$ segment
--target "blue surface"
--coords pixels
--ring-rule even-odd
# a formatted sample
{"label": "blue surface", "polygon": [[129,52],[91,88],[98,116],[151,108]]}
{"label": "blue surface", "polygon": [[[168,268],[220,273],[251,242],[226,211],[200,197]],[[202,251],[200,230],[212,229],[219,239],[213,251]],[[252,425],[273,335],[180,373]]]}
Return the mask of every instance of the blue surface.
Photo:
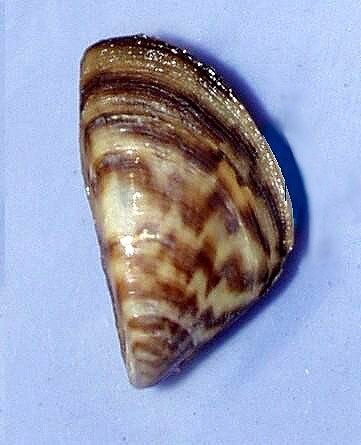
{"label": "blue surface", "polygon": [[[5,307],[1,346],[6,376],[0,415],[5,417],[4,445],[155,444],[163,445],[284,444],[361,444],[361,315],[360,306],[361,262],[361,154],[360,119],[361,115],[360,38],[361,9],[359,1],[207,1],[14,1],[8,2],[6,14],[6,177],[5,278],[1,278]],[[194,54],[216,66],[245,99],[274,150],[285,173],[294,202],[298,231],[296,248],[283,277],[266,300],[208,348],[181,375],[157,387],[141,391],[129,386],[121,360],[111,305],[100,264],[97,244],[80,172],[78,148],[78,63],[85,47],[101,38],[141,32],[159,36],[188,47]]]}

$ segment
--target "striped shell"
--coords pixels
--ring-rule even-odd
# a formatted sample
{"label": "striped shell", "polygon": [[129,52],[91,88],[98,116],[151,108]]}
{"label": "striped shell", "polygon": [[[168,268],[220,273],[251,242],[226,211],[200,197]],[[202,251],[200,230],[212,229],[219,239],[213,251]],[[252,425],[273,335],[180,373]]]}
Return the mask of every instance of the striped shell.
{"label": "striped shell", "polygon": [[170,373],[250,306],[269,288],[279,274],[283,263],[293,244],[293,222],[291,205],[281,172],[269,147],[241,102],[212,69],[197,61],[185,51],[158,40],[141,35],[101,41],[87,49],[81,63],[81,101],[80,136],[83,174],[101,248],[102,261],[112,298],[122,351],[131,383],[138,387],[151,386]]}

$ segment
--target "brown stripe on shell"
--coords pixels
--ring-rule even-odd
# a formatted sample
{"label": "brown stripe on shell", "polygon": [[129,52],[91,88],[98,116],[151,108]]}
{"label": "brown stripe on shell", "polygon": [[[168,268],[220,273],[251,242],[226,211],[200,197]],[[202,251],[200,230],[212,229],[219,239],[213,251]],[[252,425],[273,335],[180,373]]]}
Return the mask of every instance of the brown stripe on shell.
{"label": "brown stripe on shell", "polygon": [[114,152],[109,152],[104,155],[94,163],[94,176],[91,181],[91,186],[95,195],[97,195],[102,192],[102,187],[103,181],[107,174],[112,173],[117,173],[123,182],[129,181],[140,189],[152,195],[156,201],[159,208],[166,213],[169,209],[172,203],[169,197],[161,187],[157,184],[156,179],[147,162],[139,157],[135,152],[118,151]]}
{"label": "brown stripe on shell", "polygon": [[240,217],[243,223],[246,227],[248,231],[255,240],[258,241],[267,256],[270,256],[271,252],[269,242],[266,236],[263,232],[258,221],[258,219],[250,203],[247,203],[245,207],[240,210]]}
{"label": "brown stripe on shell", "polygon": [[[222,327],[226,325],[232,321],[237,318],[238,315],[236,311],[229,312],[225,312],[218,317],[215,316],[212,307],[209,307],[200,314],[199,318],[203,324],[206,329],[213,329],[217,327]],[[239,310],[242,312],[242,309]]]}
{"label": "brown stripe on shell", "polygon": [[240,293],[250,288],[253,283],[254,285],[254,279],[253,274],[244,271],[244,269],[242,265],[242,261],[240,256],[233,255],[226,260],[218,273],[220,277],[225,277],[229,289],[233,292],[238,292]]}
{"label": "brown stripe on shell", "polygon": [[[216,184],[214,189],[205,200],[201,195],[198,200],[196,195],[192,197],[194,206],[184,200],[185,196],[183,200],[179,200],[179,206],[183,223],[189,227],[191,227],[195,230],[196,234],[200,234],[203,230],[205,225],[209,220],[212,215],[219,214],[224,222],[224,226],[228,234],[233,234],[239,229],[239,217],[230,202],[226,192],[222,189],[220,184]],[[170,191],[172,190],[172,186],[170,183]]]}
{"label": "brown stripe on shell", "polygon": [[183,242],[174,234],[168,233],[158,240],[160,247],[158,255],[159,260],[164,261],[164,260],[171,261],[172,266],[180,273],[185,275],[187,284],[189,283],[194,273],[196,264],[195,261],[197,252],[195,248]]}
{"label": "brown stripe on shell", "polygon": [[210,241],[206,239],[200,249],[192,247],[178,239],[174,234],[165,234],[159,242],[162,246],[158,254],[159,261],[171,261],[171,264],[181,273],[185,274],[187,284],[189,283],[196,269],[197,270],[202,270],[203,273],[207,282],[206,295],[218,284],[221,278],[216,272],[214,264],[216,253],[215,248]]}
{"label": "brown stripe on shell", "polygon": [[[124,261],[142,271],[142,274],[152,275],[156,273],[156,269],[157,265],[155,262],[153,257],[137,252],[136,255],[129,256],[125,254],[123,245],[120,243],[119,239],[115,239],[102,244],[102,254],[106,261]],[[139,247],[135,250],[140,250]]]}
{"label": "brown stripe on shell", "polygon": [[258,177],[257,172],[249,175],[247,180],[249,188],[251,189],[255,196],[261,198],[266,205],[269,211],[272,221],[274,225],[274,229],[278,236],[278,242],[277,247],[279,256],[281,257],[287,254],[285,245],[283,244],[282,240],[285,240],[286,228],[285,223],[282,218],[277,206],[276,202],[268,185],[257,180]]}
{"label": "brown stripe on shell", "polygon": [[257,160],[257,154],[250,142],[234,128],[228,127],[217,119],[210,110],[203,108],[200,104],[196,102],[196,98],[186,97],[169,86],[161,84],[149,78],[144,83],[144,72],[140,75],[122,73],[103,72],[97,74],[84,85],[81,90],[81,111],[90,95],[98,94],[111,93],[115,95],[136,86],[141,90],[150,90],[158,95],[160,101],[167,99],[171,99],[179,110],[183,108],[196,115],[198,120],[213,134],[215,133],[219,138],[228,142],[233,149],[236,156],[240,156],[242,153],[246,154],[249,162],[255,164]]}
{"label": "brown stripe on shell", "polygon": [[158,342],[148,341],[147,342],[138,340],[133,343],[132,347],[134,354],[138,350],[146,352],[148,352],[156,357],[160,358],[162,361],[170,355],[169,353],[168,344],[163,342],[164,343],[160,345]]}
{"label": "brown stripe on shell", "polygon": [[170,334],[171,334],[170,339],[180,336],[183,340],[188,335],[189,335],[186,329],[185,329],[177,322],[165,317],[148,315],[146,316],[140,316],[134,317],[129,320],[127,324],[129,328],[134,329],[156,333],[159,331],[165,331],[169,330]]}
{"label": "brown stripe on shell", "polygon": [[151,142],[154,141],[170,148],[181,151],[185,159],[190,161],[195,164],[198,168],[207,172],[211,172],[216,169],[220,161],[224,158],[224,154],[219,150],[215,150],[203,143],[199,137],[189,134],[188,137],[184,134],[178,136],[175,128],[169,128],[164,121],[162,125],[158,120],[150,119],[148,121],[144,120],[139,126],[139,116],[118,116],[104,114],[90,122],[85,130],[86,151],[90,145],[89,140],[91,131],[98,128],[112,126],[121,128],[123,133],[133,133],[138,136],[143,136],[145,141]]}
{"label": "brown stripe on shell", "polygon": [[[172,137],[176,130],[177,126],[186,127],[188,131],[192,133],[192,139],[195,142],[193,151],[198,150],[209,152],[211,148],[206,146],[210,144],[215,148],[226,142],[212,130],[207,128],[197,115],[188,108],[182,106],[182,110],[171,102],[166,95],[162,99],[161,104],[156,102],[157,96],[146,97],[142,98],[138,96],[142,93],[136,90],[133,92],[134,96],[127,97],[131,94],[126,87],[122,93],[122,104],[117,103],[113,111],[109,111],[94,118],[87,124],[84,130],[86,143],[85,150],[87,149],[89,138],[89,132],[94,129],[115,125],[121,127],[123,131],[129,129],[129,121],[131,118],[136,119],[140,117],[147,120],[144,124],[156,126],[157,133],[162,135],[163,131],[159,132],[159,126],[166,127],[161,129],[169,133],[168,126],[172,121]],[[225,153],[219,151],[212,156],[220,157],[226,160],[229,165],[231,166],[240,186],[244,183],[244,178],[240,178],[240,173]],[[184,138],[184,130],[181,136],[175,141],[173,137],[173,144]],[[217,164],[218,159],[215,159],[214,168]],[[161,138],[163,143],[169,142]],[[211,163],[207,160],[206,167]],[[145,93],[149,96],[148,88]],[[195,129],[198,136],[195,136]],[[178,122],[174,122],[176,118]]]}
{"label": "brown stripe on shell", "polygon": [[[148,257],[137,253],[130,257],[125,255],[119,243],[113,241],[105,250],[108,256],[120,255],[134,271],[156,277],[156,268],[166,260],[181,273],[185,274],[188,284],[196,270],[202,270],[206,283],[206,297],[220,282],[224,278],[230,291],[235,292],[242,292],[251,288],[254,283],[258,281],[253,274],[244,270],[242,259],[239,255],[233,255],[225,259],[223,263],[216,269],[215,263],[216,251],[211,242],[206,239],[200,249],[196,249],[181,242],[173,235],[169,234],[156,241],[150,241],[159,243],[161,247],[155,256]],[[158,279],[150,288],[144,289],[142,285],[137,282],[133,283],[120,282],[118,288],[120,298],[125,298],[129,295],[135,298],[148,298],[164,300],[177,306],[182,312],[187,311],[195,314],[198,310],[198,304],[196,294],[187,292],[187,288],[170,281],[165,282]],[[148,240],[134,242],[135,251],[141,251],[141,245]]]}
{"label": "brown stripe on shell", "polygon": [[186,313],[195,315],[198,310],[198,303],[196,295],[194,293],[190,293],[185,289],[176,283],[155,281],[151,287],[146,287],[138,280],[135,282],[126,281],[123,279],[119,279],[117,285],[117,294],[119,299],[123,301],[129,298],[139,300],[158,300],[167,302],[177,308],[182,315]]}
{"label": "brown stripe on shell", "polygon": [[[164,237],[163,243],[163,248],[160,252],[160,257],[166,257],[172,259],[173,266],[180,272],[186,274],[188,284],[191,279],[195,270],[202,270],[207,283],[206,288],[206,296],[217,286],[224,276],[227,281],[230,290],[238,289],[243,292],[250,283],[248,274],[242,272],[242,262],[240,257],[234,258],[227,258],[217,271],[215,265],[216,249],[210,240],[205,239],[200,249],[196,249],[183,243],[174,236],[169,234]],[[165,241],[173,238],[173,242],[169,243]],[[169,253],[174,251],[174,255]],[[244,277],[248,277],[247,281]],[[169,249],[169,244],[172,247]]]}
{"label": "brown stripe on shell", "polygon": [[250,288],[254,282],[254,276],[248,272],[244,271],[244,270],[240,256],[232,256],[226,259],[221,266],[217,269],[214,263],[214,258],[215,252],[211,249],[209,245],[205,244],[196,257],[196,267],[202,269],[207,279],[206,296],[216,287],[223,278],[226,280],[229,291],[240,293]]}
{"label": "brown stripe on shell", "polygon": [[274,197],[269,188],[263,184],[259,185],[260,192],[264,200],[267,204],[270,209],[271,209],[270,214],[271,215],[278,232],[278,249],[280,257],[286,256],[288,247],[284,244],[285,236],[285,223],[281,218],[280,214],[277,210],[277,206]]}
{"label": "brown stripe on shell", "polygon": [[[173,59],[177,59],[188,65],[189,68],[198,73],[201,78],[206,80],[210,87],[219,88],[219,84],[223,85],[222,93],[229,99],[233,100],[233,94],[231,89],[226,84],[225,80],[221,75],[214,71],[212,66],[198,61],[185,49],[180,49],[166,42],[155,37],[152,37],[142,34],[111,38],[99,41],[89,47],[84,54],[81,63],[81,68],[83,68],[83,63],[88,53],[93,49],[102,47],[106,49],[110,47],[127,47],[131,50],[142,48],[142,49],[165,50]],[[212,78],[209,76],[209,72],[210,68],[213,72]]]}
{"label": "brown stripe on shell", "polygon": [[[216,74],[197,63],[189,56],[162,42],[138,36],[101,42],[86,54],[82,63],[81,96],[81,127],[82,165],[86,185],[91,187],[90,202],[101,200],[101,205],[93,206],[101,249],[103,266],[110,286],[123,352],[131,382],[140,387],[154,384],[185,359],[197,348],[238,317],[266,291],[279,272],[292,243],[290,203],[283,201],[281,174],[268,147],[245,110]],[[109,212],[104,207],[116,193],[126,190],[126,200]],[[132,207],[128,226],[126,208],[131,206],[129,195],[139,191],[139,212]],[[128,251],[122,242],[126,235],[131,237],[132,249]],[[159,57],[149,58],[145,48],[152,48]],[[253,241],[261,247],[250,250]],[[117,218],[122,218],[122,224],[117,225]]]}
{"label": "brown stripe on shell", "polygon": [[[86,126],[85,133],[88,133],[97,128],[108,127],[121,128],[123,132],[132,132],[156,141],[160,141],[168,145],[181,146],[183,145],[190,146],[189,150],[196,149],[207,154],[217,156],[222,158],[224,153],[217,148],[223,142],[217,139],[213,134],[207,134],[204,127],[197,128],[197,132],[194,131],[194,126],[199,123],[196,122],[189,128],[184,125],[182,120],[170,118],[169,114],[166,118],[156,110],[147,114],[133,111],[121,112],[118,109],[108,113],[104,113],[90,121]],[[138,124],[141,118],[141,125]]]}
{"label": "brown stripe on shell", "polygon": [[[177,48],[170,44],[155,37],[152,37],[142,34],[111,38],[102,40],[88,47],[82,58],[81,67],[83,70],[84,60],[90,51],[96,48],[108,49],[110,47],[126,47],[130,50],[143,49],[152,49],[156,51],[160,50],[165,51],[174,59],[178,59],[186,64],[201,75],[203,79],[207,79],[210,85],[218,86],[218,83],[225,83],[223,77],[214,72],[213,78],[210,79],[208,69],[213,68],[204,63],[197,61],[189,54],[187,50]],[[232,99],[229,88],[227,88],[222,92]]]}
{"label": "brown stripe on shell", "polygon": [[240,226],[239,223],[239,217],[235,208],[232,206],[229,195],[225,189],[225,185],[218,182],[217,186],[209,197],[207,201],[206,208],[202,210],[207,213],[207,219],[211,213],[218,211],[222,214],[226,230],[228,234],[236,233]]}
{"label": "brown stripe on shell", "polygon": [[212,289],[217,286],[221,278],[221,277],[215,270],[215,266],[214,264],[216,255],[216,251],[214,247],[210,241],[205,240],[202,247],[198,252],[195,259],[195,266],[203,271],[207,282],[206,289],[206,297]]}
{"label": "brown stripe on shell", "polygon": [[148,194],[151,194],[155,204],[165,213],[169,210],[172,203],[172,199],[161,186],[157,183],[156,179],[147,162],[143,160],[134,152],[120,151],[108,152],[95,162],[94,168],[95,174],[90,183],[92,189],[95,195],[102,193],[102,188],[104,179],[108,173],[116,173],[124,184],[129,181],[140,190]]}
{"label": "brown stripe on shell", "polygon": [[[139,349],[159,356],[169,356],[179,348],[179,344],[192,341],[189,333],[185,329],[181,329],[172,333],[170,337],[163,329],[167,326],[162,326],[159,322],[159,326],[156,330],[152,330],[151,334],[147,336],[147,341],[143,340],[139,340],[133,343],[133,350]],[[149,325],[140,323],[138,321],[137,330],[143,333],[149,333]],[[129,328],[132,329],[132,325],[128,323]]]}
{"label": "brown stripe on shell", "polygon": [[262,297],[270,285],[280,272],[280,266],[278,265],[269,273],[268,269],[261,268],[257,280],[253,277],[243,277],[244,282],[252,283],[255,285],[264,283],[259,292],[258,293],[258,297],[246,304],[242,304],[238,307],[229,312],[227,311],[217,317],[215,315],[212,307],[208,307],[199,314],[199,317],[206,329],[213,329],[217,327],[226,327],[241,316],[245,312],[256,303],[256,301]]}
{"label": "brown stripe on shell", "polygon": [[129,178],[133,179],[133,173],[138,185],[144,189],[150,189],[155,187],[153,174],[147,163],[141,160],[135,152],[119,151],[112,152],[110,151],[105,154],[93,164],[93,170],[94,174],[90,177],[90,185],[96,197],[101,192],[103,179],[110,173],[116,173],[122,176],[122,178]]}
{"label": "brown stripe on shell", "polygon": [[[215,147],[219,146],[225,140],[220,135],[218,136],[214,129],[208,128],[197,113],[185,104],[179,103],[178,98],[173,99],[164,93],[161,98],[145,85],[139,86],[126,85],[120,90],[118,90],[116,95],[108,93],[106,95],[100,94],[96,94],[94,99],[98,98],[103,100],[106,96],[108,99],[121,98],[121,100],[117,100],[113,105],[109,105],[109,109],[94,118],[85,125],[87,129],[89,125],[100,126],[106,122],[121,120],[121,116],[128,116],[132,115],[155,119],[161,124],[166,123],[176,126],[180,129],[186,129],[190,131],[193,137],[198,133]],[[202,140],[198,141],[203,145]]]}
{"label": "brown stripe on shell", "polygon": [[[185,194],[177,198],[173,192],[175,185],[171,182],[164,188],[159,185],[148,164],[135,153],[129,153],[125,151],[117,151],[115,152],[108,152],[95,162],[93,169],[95,173],[90,180],[90,185],[95,195],[99,194],[104,176],[112,172],[115,172],[121,175],[123,182],[128,178],[140,189],[152,194],[156,202],[163,211],[167,211],[173,203],[177,203],[179,207],[182,218],[184,224],[193,229],[197,234],[201,233],[205,226],[211,215],[217,212],[223,219],[225,228],[229,234],[235,233],[239,227],[239,217],[236,213],[236,209],[231,204],[226,192],[218,185],[205,201],[203,196]],[[192,198],[191,202],[186,200]],[[174,178],[170,176],[170,181]]]}
{"label": "brown stripe on shell", "polygon": [[121,100],[117,100],[114,104],[110,105],[106,113],[104,110],[96,116],[90,121],[86,123],[85,129],[90,125],[96,126],[100,126],[104,125],[105,121],[113,121],[120,120],[122,116],[127,116],[136,115],[145,118],[150,118],[155,119],[161,123],[167,123],[189,130],[193,135],[198,133],[215,147],[224,142],[224,139],[213,130],[205,125],[200,116],[185,104],[180,104],[165,94],[159,99],[159,95],[153,94],[150,89],[145,87],[139,88],[128,87],[123,89],[116,95],[108,93],[104,96],[103,94],[96,94],[93,99],[96,103],[97,99],[103,100],[106,97],[110,100],[121,97]]}
{"label": "brown stripe on shell", "polygon": [[174,336],[169,334],[166,330],[159,330],[153,335],[144,338],[145,331],[142,327],[137,330],[142,332],[142,340],[129,341],[128,346],[131,353],[133,364],[133,370],[135,367],[135,373],[131,377],[137,386],[147,386],[155,383],[170,372],[172,367],[180,363],[194,348],[193,342],[191,336],[183,329],[179,331]]}
{"label": "brown stripe on shell", "polygon": [[[142,83],[144,81],[124,76],[124,80],[116,73],[103,73],[87,82],[82,91],[85,98],[94,93],[93,89],[104,87],[106,91],[110,91],[114,94],[119,94],[137,86],[140,91],[147,90],[154,88],[158,93],[162,91],[161,100],[168,100],[172,98],[179,110],[185,108],[197,119],[201,121],[203,125],[216,141],[223,141],[229,145],[237,157],[241,154],[240,149],[244,150],[251,164],[256,161],[253,156],[254,150],[248,141],[243,138],[236,130],[222,126],[217,119],[202,109],[198,109],[197,105],[192,102],[187,104],[188,98],[177,97],[176,93],[163,86]],[[156,123],[151,131],[148,127],[132,125],[132,121],[127,121],[124,116],[117,116],[111,113],[99,116],[89,123],[85,131],[85,138],[87,142],[89,135],[88,130],[110,125],[119,125],[124,129],[128,129],[166,144],[180,144],[165,126],[160,132]],[[200,150],[202,144],[198,141],[198,146],[193,147],[182,144],[181,148],[184,156],[197,164],[200,168],[211,171],[216,168],[221,159],[225,157],[225,153],[208,150]],[[269,208],[273,220],[280,234],[279,238],[283,239],[285,230],[284,225],[279,216],[275,202],[269,199],[272,194],[267,185],[256,181],[252,181],[252,176],[259,177],[253,165],[247,179],[252,189],[257,195],[262,197]],[[234,167],[239,185],[245,182]],[[279,244],[280,254],[283,255],[285,247]],[[115,86],[112,82],[123,86],[119,91],[120,86]],[[228,158],[228,163],[232,165]]]}
{"label": "brown stripe on shell", "polygon": [[[141,331],[143,335],[147,333],[147,337],[141,340],[137,340],[132,343],[132,349],[135,354],[139,350],[152,354],[158,358],[163,358],[163,363],[173,360],[179,352],[193,345],[192,337],[187,330],[178,323],[165,317],[147,316],[138,316],[130,319],[127,324],[129,330]],[[159,365],[163,364],[159,361]]]}

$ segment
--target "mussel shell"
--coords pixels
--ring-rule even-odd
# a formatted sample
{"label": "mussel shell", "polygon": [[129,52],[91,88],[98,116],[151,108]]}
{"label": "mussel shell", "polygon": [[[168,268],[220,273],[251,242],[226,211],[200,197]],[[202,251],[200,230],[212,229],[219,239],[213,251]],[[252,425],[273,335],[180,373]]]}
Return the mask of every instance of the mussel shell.
{"label": "mussel shell", "polygon": [[292,208],[283,177],[270,148],[241,102],[213,69],[197,61],[187,52],[159,40],[141,35],[111,39],[96,43],[85,52],[81,66],[81,100],[80,133],[82,168],[101,248],[103,266],[111,292],[123,354],[130,380],[135,386],[142,387],[157,383],[236,318],[266,292],[280,273],[284,262],[293,245],[293,227]]}

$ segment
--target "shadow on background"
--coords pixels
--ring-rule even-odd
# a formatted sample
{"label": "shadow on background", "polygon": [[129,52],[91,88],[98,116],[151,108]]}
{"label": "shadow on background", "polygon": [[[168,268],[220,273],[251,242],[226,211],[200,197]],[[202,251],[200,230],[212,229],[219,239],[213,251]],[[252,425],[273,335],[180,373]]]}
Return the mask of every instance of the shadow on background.
{"label": "shadow on background", "polygon": [[252,90],[240,76],[237,71],[223,63],[203,49],[197,47],[185,40],[159,32],[158,37],[182,48],[186,48],[198,59],[213,67],[225,80],[232,88],[235,94],[240,98],[255,121],[258,127],[268,142],[280,166],[288,188],[292,203],[295,226],[295,246],[288,258],[281,277],[267,294],[267,298],[262,299],[245,314],[227,329],[219,334],[201,349],[192,360],[184,365],[182,372],[171,376],[162,383],[159,388],[171,386],[187,376],[194,368],[200,364],[217,348],[224,344],[228,338],[234,334],[252,319],[257,316],[281,294],[283,293],[297,272],[298,266],[307,249],[309,229],[309,216],[307,195],[301,174],[288,142],[259,101]]}

